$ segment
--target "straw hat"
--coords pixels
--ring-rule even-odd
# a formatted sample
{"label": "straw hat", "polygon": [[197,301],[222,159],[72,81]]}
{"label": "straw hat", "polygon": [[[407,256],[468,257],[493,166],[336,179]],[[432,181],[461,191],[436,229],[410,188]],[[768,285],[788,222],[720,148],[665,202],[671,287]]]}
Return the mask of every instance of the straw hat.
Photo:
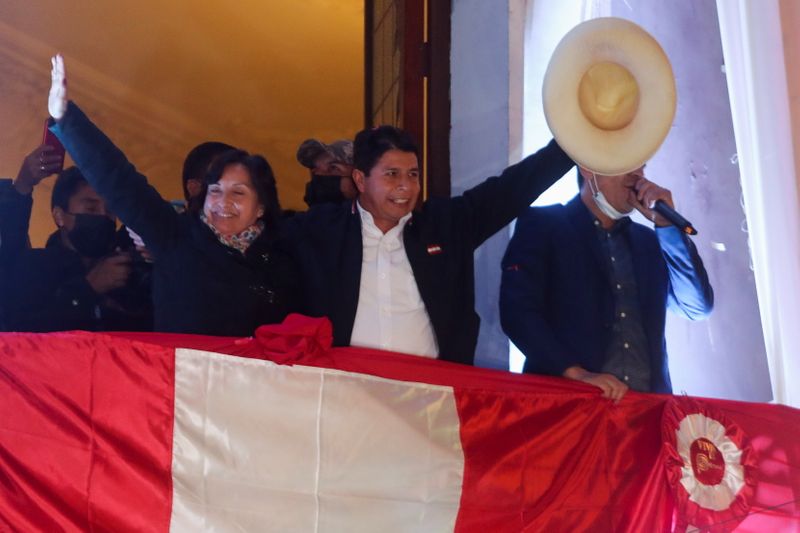
{"label": "straw hat", "polygon": [[575,26],[559,43],[548,65],[543,84],[543,101],[546,120],[557,142],[575,162],[599,174],[608,175],[624,174],[640,167],[657,151],[671,127],[676,105],[676,92],[674,78],[668,58],[653,37],[637,25],[627,20],[609,17],[590,20]]}

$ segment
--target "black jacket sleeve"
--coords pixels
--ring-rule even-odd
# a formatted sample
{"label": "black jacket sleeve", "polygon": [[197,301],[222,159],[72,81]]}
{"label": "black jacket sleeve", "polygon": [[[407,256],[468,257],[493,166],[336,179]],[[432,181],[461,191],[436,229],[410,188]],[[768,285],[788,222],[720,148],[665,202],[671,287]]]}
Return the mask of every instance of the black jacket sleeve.
{"label": "black jacket sleeve", "polygon": [[461,227],[471,235],[473,248],[477,247],[523,212],[540,195],[573,167],[574,163],[558,145],[554,139],[548,145],[514,165],[507,167],[499,177],[491,177],[473,188],[468,190],[461,196],[453,199]]}
{"label": "black jacket sleeve", "polygon": [[176,243],[180,226],[179,216],[168,202],[162,198],[159,194],[135,168],[124,155],[102,131],[94,125],[74,103],[70,102],[65,116],[51,128],[61,141],[87,180],[124,224],[140,235],[147,246],[156,256]]}
{"label": "black jacket sleeve", "polygon": [[0,270],[8,267],[22,251],[28,247],[28,233],[32,204],[32,195],[20,195],[14,188],[11,180],[3,180],[0,184]]}

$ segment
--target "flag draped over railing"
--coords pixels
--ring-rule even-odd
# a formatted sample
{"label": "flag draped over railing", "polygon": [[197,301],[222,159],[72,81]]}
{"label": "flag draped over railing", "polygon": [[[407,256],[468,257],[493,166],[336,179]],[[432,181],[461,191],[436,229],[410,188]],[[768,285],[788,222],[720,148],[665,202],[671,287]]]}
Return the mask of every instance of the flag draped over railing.
{"label": "flag draped over railing", "polygon": [[22,531],[451,531],[800,531],[800,411],[780,406],[629,392],[618,405],[602,399],[597,390],[577,382],[538,376],[518,375],[373,350],[330,347],[330,323],[294,315],[283,325],[261,327],[253,339],[236,339],[164,334],[92,334],[83,332],[0,335],[0,528]]}

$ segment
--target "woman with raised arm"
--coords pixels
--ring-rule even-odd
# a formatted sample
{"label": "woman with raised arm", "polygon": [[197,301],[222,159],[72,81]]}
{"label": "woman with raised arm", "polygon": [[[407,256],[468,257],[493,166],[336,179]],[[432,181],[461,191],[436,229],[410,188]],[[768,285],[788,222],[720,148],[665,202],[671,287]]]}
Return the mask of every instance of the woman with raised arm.
{"label": "woman with raised arm", "polygon": [[276,245],[276,225],[280,212],[275,181],[271,168],[264,157],[239,150],[224,153],[213,162],[206,176],[203,209],[197,214],[178,214],[131,164],[124,155],[86,116],[67,96],[66,72],[62,56],[56,55],[52,60],[52,81],[48,106],[55,123],[52,128],[88,181],[122,222],[141,236],[155,258],[153,279],[154,329],[159,331],[231,336],[249,336],[261,324],[280,322],[293,309],[297,285],[292,262]]}

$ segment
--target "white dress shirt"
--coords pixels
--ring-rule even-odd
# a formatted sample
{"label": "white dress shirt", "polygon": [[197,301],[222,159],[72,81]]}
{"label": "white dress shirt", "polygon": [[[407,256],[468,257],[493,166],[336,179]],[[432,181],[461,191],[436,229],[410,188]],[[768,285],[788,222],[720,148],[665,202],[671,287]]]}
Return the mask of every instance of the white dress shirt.
{"label": "white dress shirt", "polygon": [[422,300],[403,244],[403,229],[412,214],[405,215],[399,223],[385,234],[375,225],[372,215],[356,202],[361,218],[363,252],[358,306],[351,338],[351,345],[405,353],[434,358],[438,357],[438,347],[428,313]]}

